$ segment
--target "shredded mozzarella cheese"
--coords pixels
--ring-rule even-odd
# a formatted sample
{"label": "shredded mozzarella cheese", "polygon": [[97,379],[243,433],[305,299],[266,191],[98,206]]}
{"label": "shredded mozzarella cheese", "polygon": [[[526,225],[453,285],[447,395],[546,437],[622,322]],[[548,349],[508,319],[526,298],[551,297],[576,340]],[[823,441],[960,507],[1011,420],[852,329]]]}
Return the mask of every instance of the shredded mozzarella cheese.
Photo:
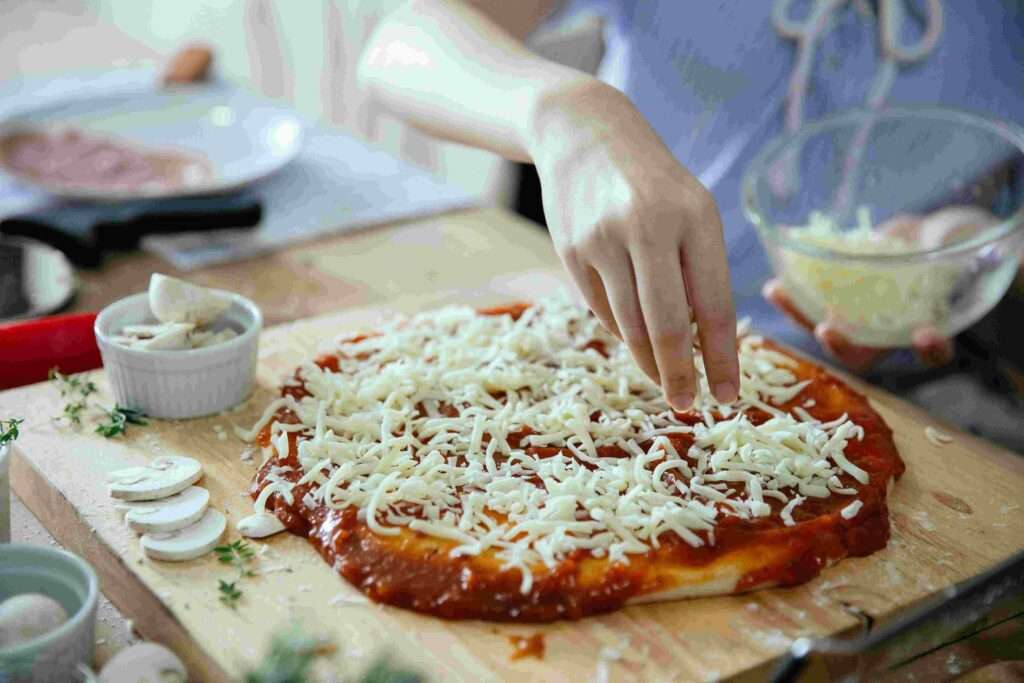
{"label": "shredded mozzarella cheese", "polygon": [[[465,306],[442,309],[392,323],[381,334],[354,341],[337,341],[338,371],[305,363],[299,373],[309,396],[276,400],[250,434],[271,423],[271,442],[281,458],[287,453],[289,433],[297,432],[301,483],[313,486],[309,497],[337,510],[353,506],[374,534],[393,535],[402,527],[457,543],[452,556],[491,553],[522,574],[521,591],[530,591],[536,570],[553,567],[574,550],[628,564],[630,556],[659,547],[666,534],[674,534],[693,547],[714,544],[715,523],[725,515],[749,519],[771,516],[771,500],[783,505],[779,514],[785,525],[793,525],[792,512],[807,497],[856,494],[840,478],[865,484],[869,476],[845,456],[846,445],[864,432],[845,416],[824,424],[799,407],[789,412],[778,407],[797,399],[810,382],[796,380],[793,360],[764,346],[760,337],[744,334],[740,340],[741,398],[731,406],[718,405],[710,396],[700,355],[696,359],[700,388],[696,409],[701,421],[683,420],[670,409],[659,388],[634,363],[628,351],[583,309],[558,299],[526,309],[519,318],[482,315]],[[275,475],[256,499],[261,511],[271,493],[287,494],[292,484]],[[299,424],[283,424],[273,417],[282,406],[294,411]],[[687,453],[677,452],[672,435],[693,439]]]}

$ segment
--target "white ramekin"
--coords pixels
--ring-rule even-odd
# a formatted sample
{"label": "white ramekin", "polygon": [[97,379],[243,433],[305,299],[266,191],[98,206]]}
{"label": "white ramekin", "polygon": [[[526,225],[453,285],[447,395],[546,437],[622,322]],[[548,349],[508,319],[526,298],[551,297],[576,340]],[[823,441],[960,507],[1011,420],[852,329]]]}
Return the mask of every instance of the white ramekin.
{"label": "white ramekin", "polygon": [[4,546],[0,554],[0,601],[12,596],[25,593],[40,593],[59,601],[70,618],[55,630],[30,641],[0,650],[0,681],[7,683],[60,682],[81,680],[79,666],[92,664],[95,644],[95,627],[99,588],[97,577],[91,566],[81,558],[68,552],[43,546],[17,544]]}
{"label": "white ramekin", "polygon": [[262,327],[262,313],[252,301],[235,294],[231,305],[213,329],[229,326],[240,335],[226,342],[189,350],[146,350],[129,348],[111,340],[127,325],[154,323],[145,292],[116,301],[102,310],[95,321],[94,330],[106,373],[118,405],[140,410],[150,417],[170,419],[192,418],[221,412],[243,401],[251,392],[255,377],[259,334]]}

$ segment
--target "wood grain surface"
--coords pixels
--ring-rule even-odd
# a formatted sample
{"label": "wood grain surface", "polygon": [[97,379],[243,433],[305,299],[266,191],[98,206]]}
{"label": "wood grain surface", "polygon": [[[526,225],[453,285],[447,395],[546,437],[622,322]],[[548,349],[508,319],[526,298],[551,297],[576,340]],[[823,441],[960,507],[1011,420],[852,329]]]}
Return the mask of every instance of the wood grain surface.
{"label": "wood grain surface", "polygon": [[[844,561],[807,586],[743,596],[630,608],[614,615],[539,628],[447,622],[337,598],[359,595],[331,573],[301,538],[272,538],[259,558],[260,577],[243,582],[245,596],[237,614],[217,603],[216,581],[231,574],[209,558],[179,566],[142,559],[135,536],[122,527],[104,490],[104,472],[165,453],[183,453],[203,460],[215,504],[235,520],[250,508],[240,494],[255,467],[238,459],[245,446],[231,435],[232,424],[249,425],[273,392],[279,377],[322,340],[346,327],[371,321],[375,313],[354,312],[270,330],[263,337],[260,389],[235,413],[189,422],[158,422],[109,441],[85,431],[76,434],[52,423],[61,406],[55,390],[42,384],[0,394],[0,416],[28,418],[12,474],[15,490],[64,545],[91,561],[101,576],[103,589],[132,620],[143,636],[167,643],[187,660],[196,682],[230,680],[262,654],[270,633],[293,622],[333,638],[339,649],[332,662],[342,671],[356,671],[380,652],[420,667],[433,680],[595,680],[605,671],[611,680],[706,680],[737,675],[754,680],[793,637],[859,628],[858,610],[881,620],[902,607],[989,566],[1024,546],[1024,466],[1020,459],[960,433],[950,445],[937,448],[923,437],[928,416],[891,396],[867,391],[893,428],[909,469],[892,497],[894,536],[887,549],[870,558]],[[385,306],[409,311],[453,301],[483,304],[542,294],[559,280],[547,270],[558,265],[546,236],[499,210],[475,211],[319,241],[249,261],[190,274],[197,282],[242,291],[262,306],[269,326],[348,307]],[[117,30],[76,0],[69,3],[18,3],[0,47],[0,78],[100,67],[155,57],[151,48]],[[119,297],[144,289],[152,270],[170,271],[155,257],[136,253],[113,256],[100,271],[83,273],[75,310],[95,310]],[[546,634],[545,660],[510,660],[509,635]],[[223,442],[213,426],[224,427]]]}
{"label": "wood grain surface", "polygon": [[[180,565],[143,559],[135,536],[122,526],[105,491],[104,473],[163,454],[185,454],[203,461],[214,505],[235,521],[252,510],[243,493],[257,464],[240,461],[245,445],[233,435],[233,425],[249,426],[272,397],[281,378],[334,334],[373,326],[392,311],[412,311],[456,301],[482,305],[543,293],[557,277],[539,272],[525,279],[506,278],[482,288],[399,296],[390,306],[354,310],[267,329],[261,339],[259,387],[249,401],[228,414],[192,421],[158,421],[111,441],[85,430],[75,432],[52,422],[61,404],[55,388],[42,384],[0,394],[0,414],[23,414],[28,418],[11,475],[14,489],[62,542],[97,566],[105,592],[147,638],[163,641],[185,657],[199,681],[231,680],[259,657],[272,633],[297,622],[308,632],[325,635],[338,645],[332,664],[350,672],[383,653],[429,674],[431,680],[591,680],[604,668],[617,680],[708,680],[717,677],[757,677],[797,635],[821,636],[859,627],[858,611],[878,619],[995,564],[1024,546],[1020,506],[1024,496],[1024,467],[1017,457],[940,425],[955,440],[937,447],[924,436],[930,418],[896,399],[861,386],[893,428],[909,470],[892,495],[893,536],[887,549],[870,557],[844,561],[807,585],[746,595],[632,607],[610,615],[573,622],[521,627],[475,622],[448,622],[366,602],[336,575],[302,539],[282,535],[259,544],[258,577],[241,582],[245,593],[237,613],[217,603],[217,579],[231,579],[230,571],[210,557]],[[512,660],[509,635],[545,634],[545,658]],[[96,372],[102,401],[110,401],[102,372]]]}

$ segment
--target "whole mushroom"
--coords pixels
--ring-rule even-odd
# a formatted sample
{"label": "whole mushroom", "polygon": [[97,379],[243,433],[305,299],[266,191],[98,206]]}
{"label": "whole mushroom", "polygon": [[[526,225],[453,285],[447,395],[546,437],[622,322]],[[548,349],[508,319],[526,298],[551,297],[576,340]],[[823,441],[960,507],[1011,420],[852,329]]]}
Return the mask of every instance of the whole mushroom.
{"label": "whole mushroom", "polygon": [[13,596],[0,603],[0,649],[6,648],[30,641],[53,631],[68,620],[68,614],[61,604],[48,596],[37,593],[26,593]]}
{"label": "whole mushroom", "polygon": [[119,652],[102,668],[99,678],[100,683],[187,683],[188,675],[185,666],[173,652],[164,646],[156,643],[144,642],[127,647]]}
{"label": "whole mushroom", "polygon": [[152,313],[161,323],[191,323],[197,326],[207,325],[215,321],[231,304],[231,295],[224,291],[198,286],[176,278],[154,273],[151,278],[149,289],[149,302]]}

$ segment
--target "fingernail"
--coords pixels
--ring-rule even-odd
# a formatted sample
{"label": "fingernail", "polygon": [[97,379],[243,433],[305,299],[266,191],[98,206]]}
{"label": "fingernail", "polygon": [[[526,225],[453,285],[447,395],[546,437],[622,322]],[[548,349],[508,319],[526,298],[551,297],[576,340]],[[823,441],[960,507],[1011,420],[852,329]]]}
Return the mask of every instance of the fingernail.
{"label": "fingernail", "polygon": [[720,382],[713,385],[713,393],[716,399],[722,403],[730,403],[734,401],[738,398],[738,392],[736,387],[730,382]]}
{"label": "fingernail", "polygon": [[688,410],[692,405],[694,398],[693,394],[685,392],[671,396],[668,401],[674,410],[681,412]]}

